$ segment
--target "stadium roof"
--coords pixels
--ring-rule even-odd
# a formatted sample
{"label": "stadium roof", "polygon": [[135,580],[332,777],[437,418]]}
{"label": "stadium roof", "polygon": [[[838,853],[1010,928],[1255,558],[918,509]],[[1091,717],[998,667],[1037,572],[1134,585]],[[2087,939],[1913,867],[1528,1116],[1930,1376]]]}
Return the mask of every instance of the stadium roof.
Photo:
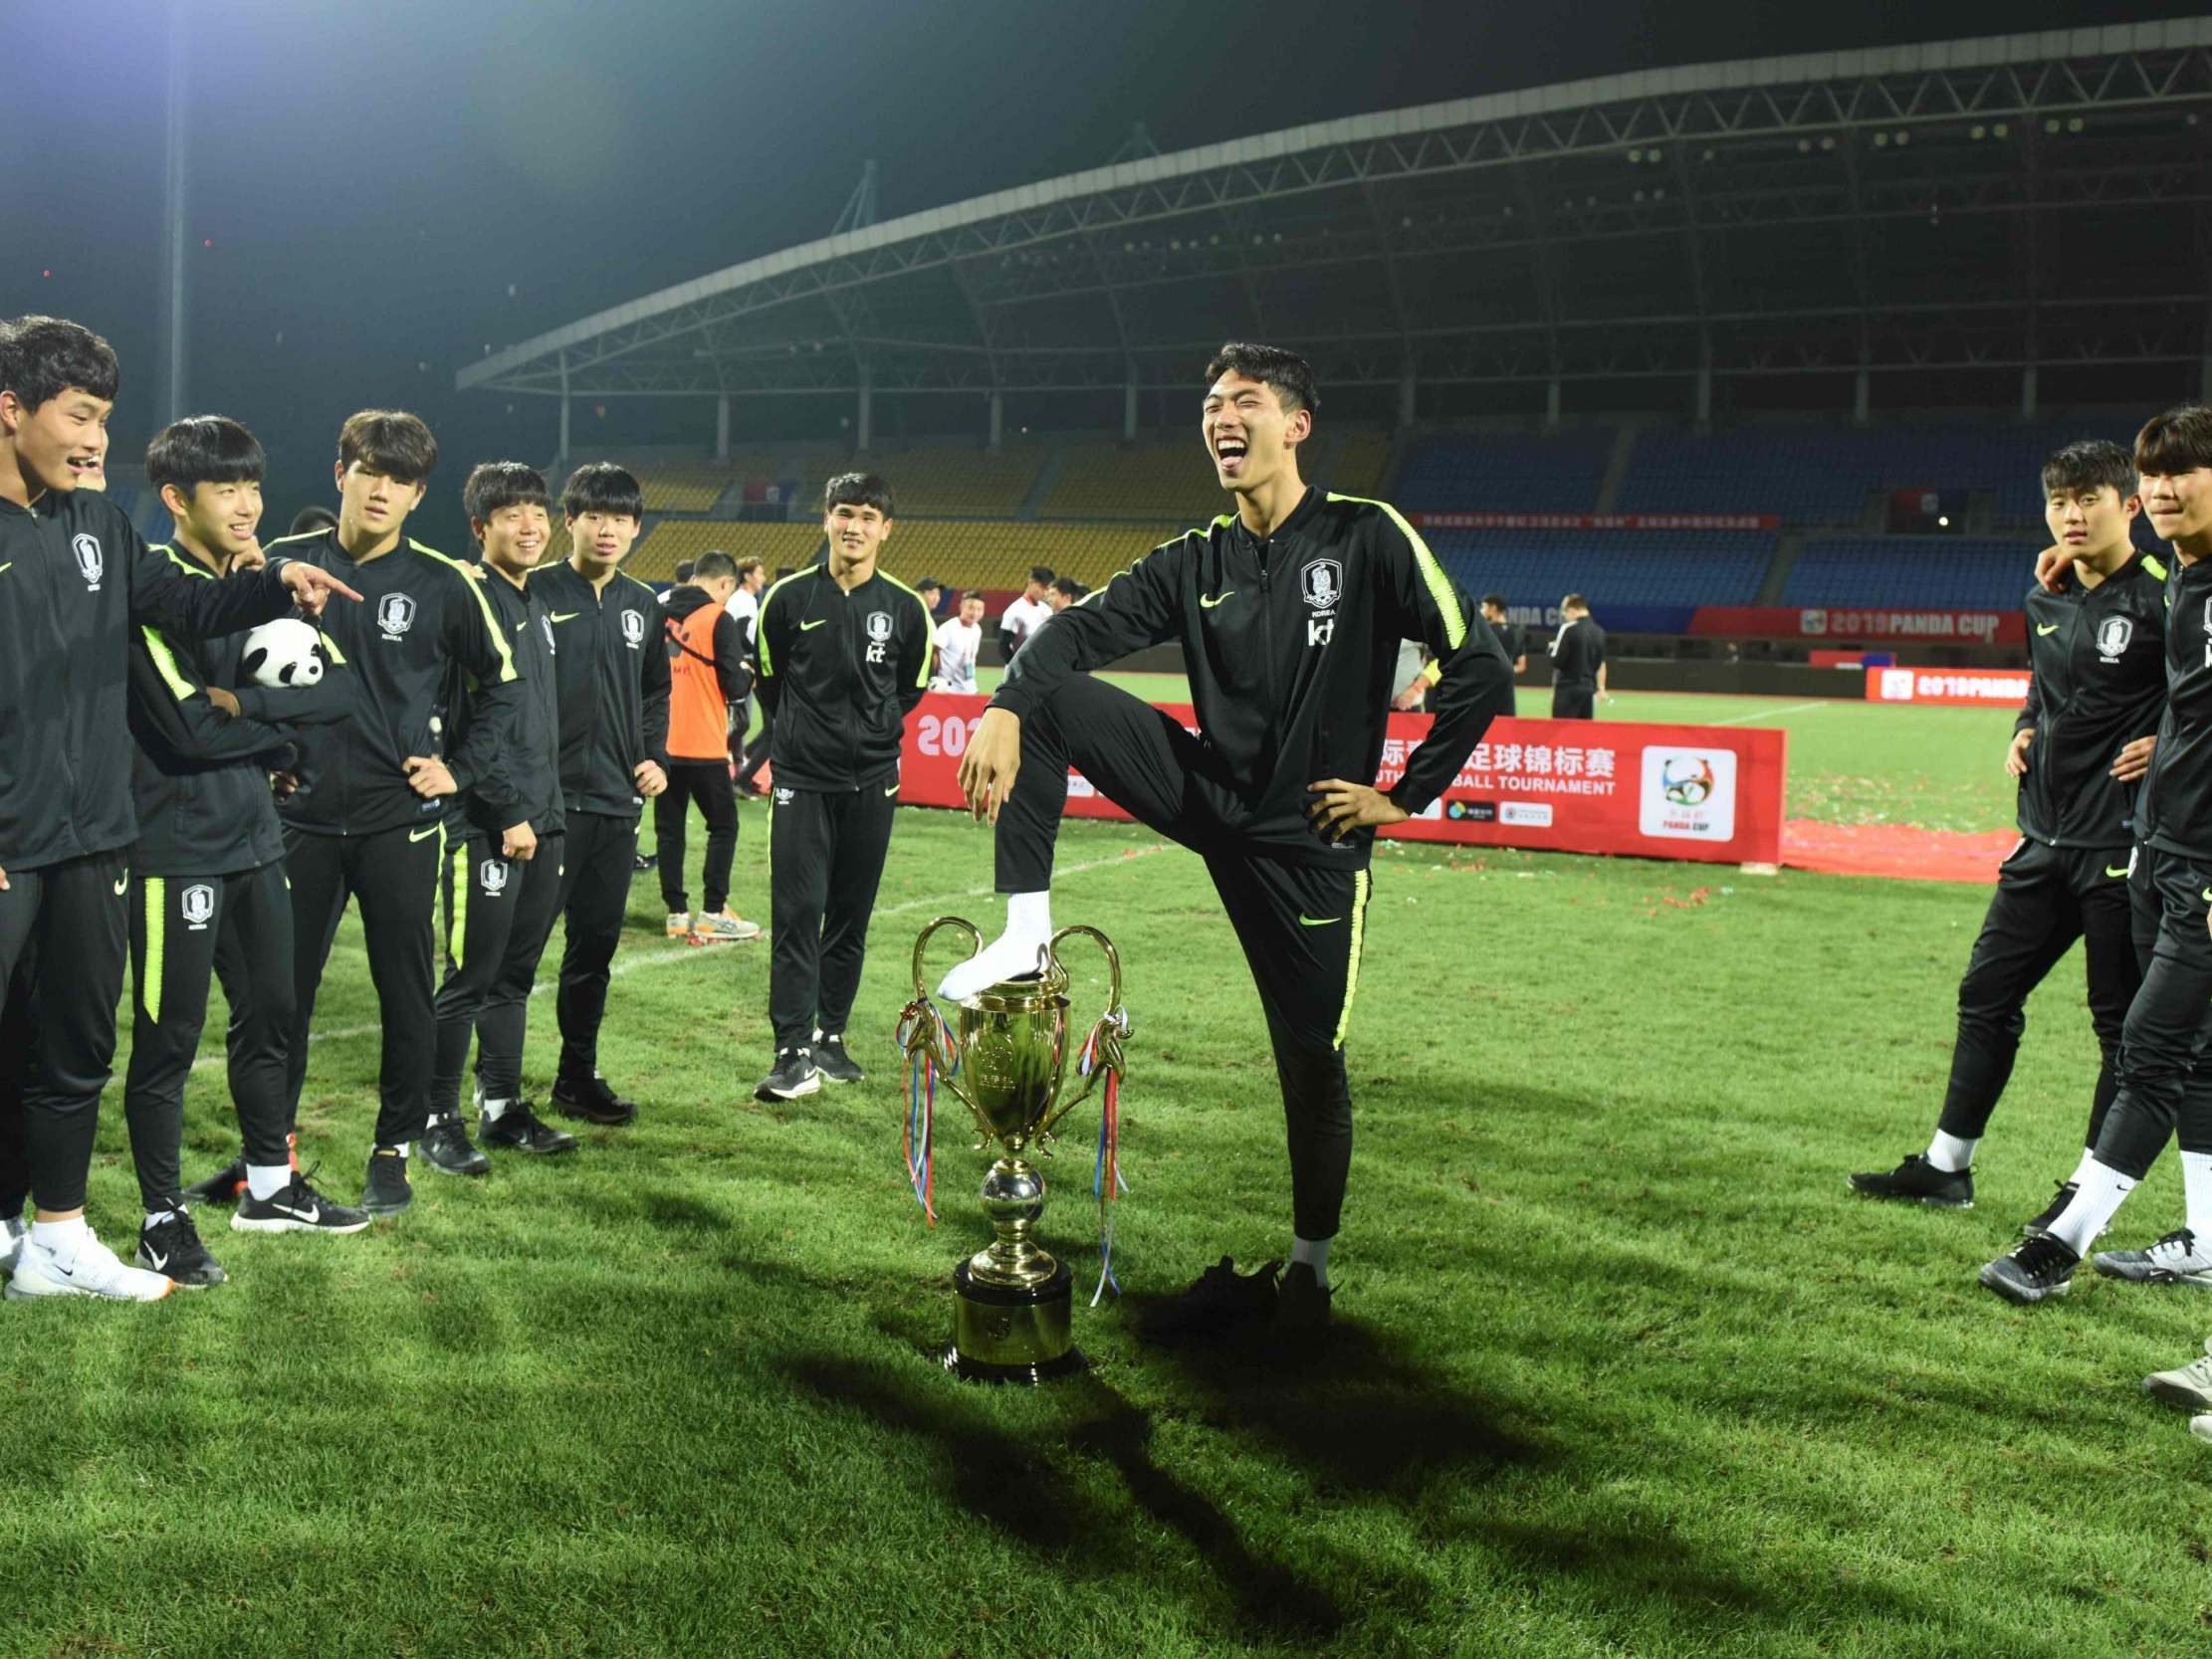
{"label": "stadium roof", "polygon": [[2203,18],[1655,70],[1335,120],[1085,171],[833,235],[645,296],[490,355],[458,373],[459,388],[593,397],[1189,386],[1194,360],[1229,336],[1296,341],[1327,383],[1493,382],[2199,360],[2208,353],[2206,269],[2212,268],[2212,18]]}

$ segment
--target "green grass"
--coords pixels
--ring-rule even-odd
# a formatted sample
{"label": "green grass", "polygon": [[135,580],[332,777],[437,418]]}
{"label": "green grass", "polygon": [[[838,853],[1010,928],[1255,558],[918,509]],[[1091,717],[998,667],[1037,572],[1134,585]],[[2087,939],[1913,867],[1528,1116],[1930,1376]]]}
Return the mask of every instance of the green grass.
{"label": "green grass", "polygon": [[[350,1241],[209,1235],[233,1283],[146,1309],[7,1303],[0,1462],[14,1477],[0,1650],[12,1654],[1086,1655],[2078,1655],[2202,1653],[2212,1612],[2206,1451],[2135,1379],[2198,1348],[2212,1301],[2088,1279],[2059,1307],[2015,1311],[1972,1283],[2074,1159],[2095,1065],[2075,956],[2044,986],[1967,1214],[1888,1209],[1850,1199],[1841,1176],[1923,1145],[1947,1066],[1951,1001],[1984,891],[1490,851],[1382,853],[1350,1057],[1359,1125],[1332,1351],[1311,1363],[1162,1353],[1135,1341],[1129,1304],[1076,1314],[1092,1372],[1035,1394],[958,1386],[930,1363],[950,1324],[948,1267],[987,1233],[966,1198],[984,1162],[948,1128],[934,1232],[904,1190],[888,1037],[914,932],[941,911],[992,920],[987,837],[950,813],[900,813],[854,1039],[872,1080],[771,1109],[749,1099],[768,1058],[766,949],[667,946],[651,879],[636,884],[602,1060],[645,1115],[544,1167],[506,1159],[478,1185],[419,1170],[415,1210]],[[1133,1302],[1176,1286],[1215,1254],[1277,1255],[1289,1241],[1280,1107],[1250,983],[1198,861],[1125,826],[1067,826],[1055,914],[1106,927],[1125,952],[1134,1017],[1118,1270]],[[352,1197],[373,1110],[374,1013],[349,921],[321,1009],[301,1150]],[[1086,1287],[1095,1271],[1082,1113],[1044,1226]],[[92,1184],[94,1220],[117,1237],[133,1206],[113,1093]],[[216,1067],[195,1074],[186,1138],[195,1174],[233,1144]],[[2180,1195],[2167,1159],[2120,1219],[2126,1241],[2172,1225]],[[737,906],[763,913],[762,815],[746,809]],[[552,1055],[550,997],[536,1001],[528,1073],[542,1090]],[[1088,958],[1076,964],[1083,1008],[1101,993]]]}

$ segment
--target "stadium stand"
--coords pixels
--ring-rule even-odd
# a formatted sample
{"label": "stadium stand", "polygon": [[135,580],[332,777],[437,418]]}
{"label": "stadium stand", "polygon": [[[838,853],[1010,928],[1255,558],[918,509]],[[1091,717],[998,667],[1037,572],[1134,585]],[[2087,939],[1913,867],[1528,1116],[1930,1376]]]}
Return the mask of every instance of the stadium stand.
{"label": "stadium stand", "polygon": [[624,566],[629,574],[652,583],[672,582],[677,564],[711,549],[720,549],[740,558],[750,555],[760,558],[772,571],[782,565],[797,565],[811,559],[823,540],[818,523],[810,521],[793,522],[669,518],[652,525],[643,535]]}
{"label": "stadium stand", "polygon": [[[1162,522],[1147,524],[1056,524],[1040,522],[910,518],[900,521],[886,547],[885,567],[908,581],[926,570],[956,589],[974,587],[995,592],[1019,588],[1031,566],[1041,563],[1095,585],[1188,526]],[[664,519],[648,531],[625,567],[643,581],[671,581],[676,563],[711,548],[760,557],[771,569],[809,561],[820,548],[821,534],[816,523],[683,519]]]}
{"label": "stadium stand", "polygon": [[1492,431],[1438,434],[1418,440],[1399,475],[1395,491],[1398,505],[1409,511],[1547,511],[1585,513],[1594,511],[1614,437],[1612,428],[1579,429],[1550,436]]}
{"label": "stadium stand", "polygon": [[1381,428],[1360,426],[1341,429],[1334,450],[1322,459],[1320,479],[1327,487],[1338,492],[1366,497],[1377,497],[1386,479],[1394,448],[1392,436]]}
{"label": "stadium stand", "polygon": [[1472,595],[1501,591],[1512,605],[1554,605],[1567,591],[1585,592],[1602,615],[1606,605],[1663,606],[1746,605],[1753,603],[1776,550],[1777,534],[1763,531],[1435,531],[1427,538],[1455,580]]}
{"label": "stadium stand", "polygon": [[1053,451],[1048,445],[1026,445],[992,454],[985,450],[942,446],[899,452],[877,452],[849,463],[880,474],[892,483],[900,518],[1014,518]]}
{"label": "stadium stand", "polygon": [[1039,511],[1039,518],[1156,520],[1166,517],[1189,523],[1203,522],[1221,510],[1221,497],[1194,426],[1191,436],[1178,440],[1141,442],[1127,447],[1102,443],[1070,446],[1062,452],[1059,473]]}
{"label": "stadium stand", "polygon": [[2038,538],[1977,540],[1893,537],[1808,539],[1784,583],[1782,602],[1787,605],[1853,605],[1915,609],[2020,609],[2031,581]]}

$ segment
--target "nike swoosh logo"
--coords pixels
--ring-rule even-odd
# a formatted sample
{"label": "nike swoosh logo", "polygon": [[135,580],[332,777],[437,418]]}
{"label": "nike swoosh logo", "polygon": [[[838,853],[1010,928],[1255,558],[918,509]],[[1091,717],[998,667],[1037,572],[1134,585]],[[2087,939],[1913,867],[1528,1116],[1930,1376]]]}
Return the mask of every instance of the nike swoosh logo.
{"label": "nike swoosh logo", "polygon": [[2212,888],[2208,888],[2204,892],[2203,897],[2206,903],[2212,903]]}
{"label": "nike swoosh logo", "polygon": [[115,896],[123,896],[126,892],[128,881],[127,871],[124,876],[112,884],[112,891]]}
{"label": "nike swoosh logo", "polygon": [[825,624],[827,619],[818,619],[800,624],[800,631],[809,631]]}
{"label": "nike swoosh logo", "polygon": [[14,560],[0,565],[0,573],[4,573],[7,570],[12,568]]}
{"label": "nike swoosh logo", "polygon": [[1305,916],[1301,913],[1299,920],[1302,927],[1316,927],[1333,925],[1341,921],[1342,917],[1332,918],[1316,919]]}
{"label": "nike swoosh logo", "polygon": [[896,796],[899,791],[899,783],[895,783],[887,787],[884,792],[886,797]]}
{"label": "nike swoosh logo", "polygon": [[1233,596],[1236,590],[1226,590],[1220,594],[1214,596],[1201,596],[1200,603],[1202,608],[1214,608],[1224,602],[1226,598]]}
{"label": "nike swoosh logo", "polygon": [[164,1270],[170,1258],[154,1252],[149,1249],[146,1253],[151,1267],[156,1272]]}
{"label": "nike swoosh logo", "polygon": [[431,824],[417,831],[411,831],[408,838],[411,843],[423,841],[433,834],[437,833],[442,826],[438,824]]}
{"label": "nike swoosh logo", "polygon": [[575,618],[581,613],[550,613],[550,619],[554,623],[562,623]]}
{"label": "nike swoosh logo", "polygon": [[312,1224],[318,1221],[320,1216],[319,1207],[312,1205],[303,1210],[279,1203],[273,1203],[271,1207],[279,1212]]}
{"label": "nike swoosh logo", "polygon": [[[2118,868],[2106,867],[2104,873],[2109,878],[2115,879],[2124,878],[2128,873],[2127,867],[2123,866]],[[2212,893],[2208,893],[2207,898],[2212,900]]]}
{"label": "nike swoosh logo", "polygon": [[2039,636],[2047,636],[2056,632],[2061,625],[2057,624],[2038,625],[2037,632]]}

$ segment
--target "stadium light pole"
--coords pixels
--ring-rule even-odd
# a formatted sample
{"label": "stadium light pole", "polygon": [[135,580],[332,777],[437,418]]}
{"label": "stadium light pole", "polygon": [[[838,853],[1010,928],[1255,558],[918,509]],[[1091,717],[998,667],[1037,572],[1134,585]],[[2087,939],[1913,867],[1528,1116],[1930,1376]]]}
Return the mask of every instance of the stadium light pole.
{"label": "stadium light pole", "polygon": [[188,327],[186,272],[186,200],[187,128],[186,109],[188,34],[184,15],[186,0],[171,0],[167,65],[162,270],[166,288],[162,329],[163,343],[156,389],[155,425],[165,425],[186,415]]}

